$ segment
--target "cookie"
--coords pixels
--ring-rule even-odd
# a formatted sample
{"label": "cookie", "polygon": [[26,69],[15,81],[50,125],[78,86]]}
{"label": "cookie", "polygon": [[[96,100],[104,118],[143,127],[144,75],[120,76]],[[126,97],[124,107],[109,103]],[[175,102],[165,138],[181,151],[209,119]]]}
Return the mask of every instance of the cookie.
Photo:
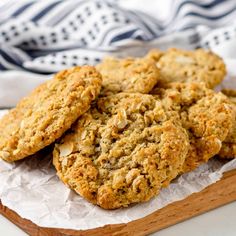
{"label": "cookie", "polygon": [[44,83],[38,87],[28,96],[22,99],[15,108],[9,111],[0,121],[0,131],[1,135],[0,140],[0,157],[6,161],[10,162],[25,158],[25,157],[33,154],[52,143],[64,133],[76,120],[80,116],[88,110],[92,101],[98,94],[100,90],[102,81],[101,76],[93,67],[87,66],[83,67],[77,67],[63,71],[55,75],[55,78]]}
{"label": "cookie", "polygon": [[[193,170],[201,164],[206,162],[220,151],[222,144],[229,132],[232,126],[234,119],[234,114],[230,102],[226,96],[221,93],[216,93],[212,90],[206,88],[205,84],[193,83],[175,83],[169,84],[169,88],[156,90],[156,93],[165,105],[166,109],[171,111],[174,110],[180,114],[182,125],[188,132],[190,143],[190,148],[185,161],[182,172],[184,173]],[[174,119],[176,118],[172,115]]]}
{"label": "cookie", "polygon": [[[217,156],[218,156],[221,158],[236,158],[236,118],[233,123],[233,126],[228,135],[224,141],[221,149]],[[226,90],[222,90],[222,91],[230,100],[232,104],[235,115],[236,113],[236,90],[232,90],[228,89]]]}
{"label": "cookie", "polygon": [[158,193],[161,187],[176,177],[182,167],[189,147],[187,132],[179,125],[177,120],[171,121],[168,117],[160,101],[156,100],[154,96],[135,93],[120,93],[99,99],[97,103],[75,123],[62,139],[56,144],[53,154],[53,163],[56,168],[59,178],[67,185],[93,204],[96,204],[106,209],[114,209],[127,206],[133,203],[143,202],[147,201]]}
{"label": "cookie", "polygon": [[199,49],[192,51],[187,51],[185,50],[172,48],[164,52],[155,49],[149,52],[146,57],[147,58],[155,60],[157,66],[160,70],[161,74],[161,78],[157,85],[159,87],[165,87],[167,83],[174,82],[204,82],[208,88],[213,88],[221,82],[224,78],[226,74],[226,68],[224,63],[222,59],[218,56],[212,52],[203,49]]}
{"label": "cookie", "polygon": [[101,94],[108,95],[113,93],[124,92],[130,92],[149,93],[155,85],[159,79],[160,75],[159,71],[155,65],[155,61],[150,59],[142,58],[131,58],[121,59],[111,58],[107,58],[100,64],[96,66],[97,70],[101,73],[103,78],[102,89]]}

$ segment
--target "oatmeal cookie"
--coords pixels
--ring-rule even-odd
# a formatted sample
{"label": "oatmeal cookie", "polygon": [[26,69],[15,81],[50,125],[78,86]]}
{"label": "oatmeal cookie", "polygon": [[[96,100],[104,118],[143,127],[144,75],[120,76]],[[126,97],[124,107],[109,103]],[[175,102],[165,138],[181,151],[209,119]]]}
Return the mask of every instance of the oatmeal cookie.
{"label": "oatmeal cookie", "polygon": [[53,142],[63,134],[76,120],[80,116],[88,110],[92,101],[98,94],[100,90],[102,81],[101,76],[95,69],[94,67],[86,66],[84,67],[77,67],[63,71],[55,75],[55,78],[44,83],[38,87],[28,96],[22,99],[15,108],[9,111],[0,121],[0,131],[1,135],[0,140],[0,157],[9,162],[18,160],[35,153]]}
{"label": "oatmeal cookie", "polygon": [[101,95],[102,94],[108,95],[112,93],[125,92],[130,92],[149,93],[155,85],[159,79],[160,75],[159,71],[155,65],[155,61],[150,59],[142,58],[130,58],[122,59],[110,58],[106,58],[103,62],[96,67],[98,71],[102,74],[103,80]]}
{"label": "oatmeal cookie", "polygon": [[[222,147],[218,155],[221,158],[236,158],[236,118],[233,123],[233,126],[228,135],[224,141],[222,145]],[[236,115],[236,90],[232,90],[228,89],[226,90],[222,90],[222,91],[230,100],[232,104],[234,112],[235,112]]]}
{"label": "oatmeal cookie", "polygon": [[[223,142],[231,129],[234,119],[234,114],[230,102],[226,96],[221,93],[217,93],[205,87],[205,84],[191,83],[174,83],[169,85],[169,88],[156,90],[156,93],[165,105],[167,110],[173,111],[171,110],[177,111],[180,115],[183,127],[188,131],[190,142],[190,148],[182,172],[189,172],[208,160],[219,152]],[[173,114],[169,116],[174,118]]]}
{"label": "oatmeal cookie", "polygon": [[161,187],[176,177],[183,165],[189,146],[188,137],[186,131],[179,125],[177,120],[171,121],[168,117],[160,102],[154,96],[137,93],[121,93],[102,98],[86,113],[81,117],[55,146],[53,154],[53,162],[59,177],[63,182],[82,196],[89,201],[106,209],[113,209],[123,207],[127,207],[129,204],[147,201],[158,193]]}
{"label": "oatmeal cookie", "polygon": [[226,74],[226,68],[224,63],[222,59],[218,56],[212,52],[203,49],[199,49],[192,51],[187,51],[185,50],[172,48],[164,52],[154,49],[149,52],[146,57],[155,60],[157,66],[160,70],[161,74],[161,78],[157,85],[159,87],[165,87],[167,83],[174,82],[204,82],[208,88],[213,88],[221,82]]}

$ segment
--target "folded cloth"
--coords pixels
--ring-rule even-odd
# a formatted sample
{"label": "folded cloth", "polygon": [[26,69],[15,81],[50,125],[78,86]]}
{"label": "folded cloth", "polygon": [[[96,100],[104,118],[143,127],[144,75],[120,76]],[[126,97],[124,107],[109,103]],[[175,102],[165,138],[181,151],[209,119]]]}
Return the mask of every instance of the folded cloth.
{"label": "folded cloth", "polygon": [[106,55],[123,57],[128,56],[143,56],[150,48],[157,47],[163,49],[174,46],[189,49],[200,47],[209,48],[226,58],[234,59],[236,54],[236,0],[225,1],[221,0],[172,0],[163,1],[141,0],[71,0],[63,1],[59,0],[39,1],[27,0],[17,1],[0,1],[0,68],[1,72],[0,77],[0,107],[7,107],[14,106],[19,99],[37,85],[50,78],[52,73],[75,65],[96,64]]}

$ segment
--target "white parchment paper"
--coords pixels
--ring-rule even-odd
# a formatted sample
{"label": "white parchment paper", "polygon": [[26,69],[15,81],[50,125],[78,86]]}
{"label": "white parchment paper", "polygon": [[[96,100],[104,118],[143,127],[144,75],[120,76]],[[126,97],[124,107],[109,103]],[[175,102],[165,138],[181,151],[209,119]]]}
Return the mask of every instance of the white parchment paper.
{"label": "white parchment paper", "polygon": [[[109,224],[126,223],[146,216],[170,203],[183,199],[195,192],[199,192],[209,185],[219,180],[224,172],[232,169],[236,169],[236,159],[228,162],[223,162],[213,159],[192,172],[183,175],[176,180],[167,188],[163,189],[159,195],[146,203],[135,205],[129,208],[109,211],[100,208],[89,203],[69,189],[57,178],[55,170],[52,165],[50,156],[40,159],[30,158],[11,164],[5,162],[0,159],[0,198],[3,204],[16,212],[22,217],[30,220],[40,226],[45,227],[55,227],[82,230],[100,227]],[[224,82],[218,89],[225,88],[236,88],[236,59],[225,58],[229,75]],[[224,50],[218,47],[217,52],[223,56]],[[1,116],[5,111],[0,111]]]}

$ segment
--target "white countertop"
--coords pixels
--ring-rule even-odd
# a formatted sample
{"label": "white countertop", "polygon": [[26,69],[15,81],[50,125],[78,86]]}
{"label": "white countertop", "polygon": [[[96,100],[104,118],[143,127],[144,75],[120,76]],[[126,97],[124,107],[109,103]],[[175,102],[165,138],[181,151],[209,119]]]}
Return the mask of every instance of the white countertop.
{"label": "white countertop", "polygon": [[[218,236],[236,236],[236,226],[235,222],[236,216],[236,202],[232,203],[196,217],[163,230],[156,233],[152,234],[152,236],[174,236],[178,235],[185,236]],[[9,236],[27,236],[27,234],[22,231],[10,222],[0,215],[0,235]]]}

